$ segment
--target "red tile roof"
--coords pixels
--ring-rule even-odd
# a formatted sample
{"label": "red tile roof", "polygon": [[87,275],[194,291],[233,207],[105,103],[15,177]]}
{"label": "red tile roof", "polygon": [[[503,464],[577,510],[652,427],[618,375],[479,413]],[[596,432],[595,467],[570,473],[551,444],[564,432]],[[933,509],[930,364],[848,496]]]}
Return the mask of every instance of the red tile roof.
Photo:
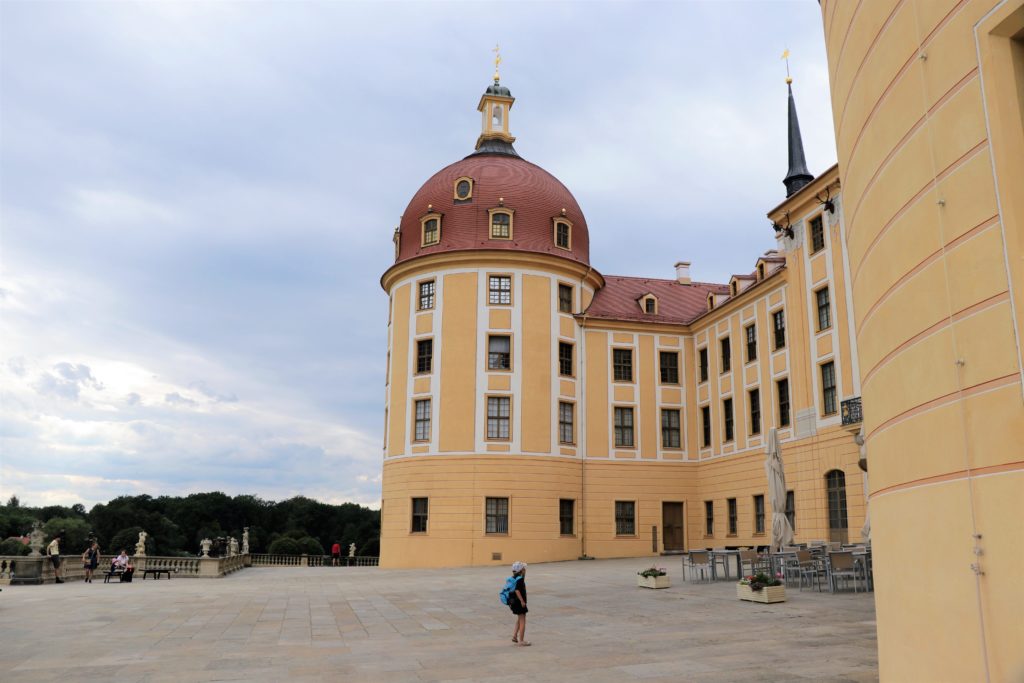
{"label": "red tile roof", "polygon": [[[584,314],[590,318],[659,323],[686,324],[706,311],[708,291],[728,295],[729,287],[724,284],[704,283],[680,284],[675,280],[606,275],[605,287],[598,291]],[[637,301],[648,292],[658,298],[657,314],[646,314]]]}
{"label": "red tile roof", "polygon": [[[427,254],[468,249],[508,249],[550,254],[589,264],[589,239],[586,221],[580,208],[570,191],[552,175],[536,165],[512,155],[480,154],[470,156],[446,167],[427,180],[411,200],[403,215],[400,226],[401,241],[397,263]],[[499,198],[504,198],[503,207],[513,210],[513,240],[493,240],[489,238],[489,209],[499,208]],[[439,244],[421,248],[421,219],[430,207],[443,214]],[[571,251],[555,247],[553,218],[561,215],[562,208],[566,210],[565,216],[572,224]],[[472,200],[456,203],[453,192],[456,179],[465,176],[473,179]]]}

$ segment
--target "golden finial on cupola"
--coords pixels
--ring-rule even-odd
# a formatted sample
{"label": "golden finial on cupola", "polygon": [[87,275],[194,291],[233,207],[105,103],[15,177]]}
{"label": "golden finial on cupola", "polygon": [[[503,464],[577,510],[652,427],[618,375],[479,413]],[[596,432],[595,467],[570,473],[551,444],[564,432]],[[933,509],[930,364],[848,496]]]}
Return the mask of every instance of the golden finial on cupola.
{"label": "golden finial on cupola", "polygon": [[497,84],[500,81],[499,66],[502,60],[500,53],[500,46],[498,43],[492,50],[495,54],[494,62],[495,66],[494,80]]}
{"label": "golden finial on cupola", "polygon": [[781,58],[786,61],[786,68],[787,72],[786,81],[787,84],[792,84],[793,80],[790,75],[789,62],[790,52],[787,47],[782,54]]}

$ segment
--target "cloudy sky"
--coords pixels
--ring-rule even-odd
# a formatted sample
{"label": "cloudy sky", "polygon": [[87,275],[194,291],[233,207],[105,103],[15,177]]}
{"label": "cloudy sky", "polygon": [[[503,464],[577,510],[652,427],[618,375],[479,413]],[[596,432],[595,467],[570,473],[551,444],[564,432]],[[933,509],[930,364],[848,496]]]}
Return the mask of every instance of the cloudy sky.
{"label": "cloudy sky", "polygon": [[588,218],[594,265],[604,273],[672,277],[675,260],[692,260],[695,278],[724,282],[732,272],[747,272],[774,240],[765,212],[782,200],[786,166],[784,48],[789,47],[809,167],[816,174],[835,162],[822,30],[816,2],[600,3],[34,2],[6,1],[0,8],[0,495],[18,494],[28,504],[100,502],[120,494],[178,494],[203,490],[379,504],[387,310],[378,279],[392,259],[391,232],[412,194],[433,172],[470,152],[480,128],[476,104],[493,71],[491,48],[502,43],[502,80],[518,98],[510,121],[519,154],[551,171],[573,191]]}

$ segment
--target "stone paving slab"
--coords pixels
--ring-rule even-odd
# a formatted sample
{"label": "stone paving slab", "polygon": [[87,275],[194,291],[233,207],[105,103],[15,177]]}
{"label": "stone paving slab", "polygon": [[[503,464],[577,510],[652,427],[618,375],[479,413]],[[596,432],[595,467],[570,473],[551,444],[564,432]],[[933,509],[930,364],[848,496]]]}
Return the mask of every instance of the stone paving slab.
{"label": "stone paving slab", "polygon": [[831,594],[788,589],[786,603],[767,605],[737,601],[733,583],[685,583],[678,558],[664,558],[674,586],[655,591],[635,587],[636,572],[650,565],[650,558],[533,564],[528,571],[530,602],[527,635],[533,647],[516,647],[510,640],[514,617],[497,599],[508,568],[472,568],[411,571],[373,568],[250,568],[223,578],[5,587],[0,596],[0,668],[6,680],[79,682],[322,681],[419,683],[425,681],[537,682],[708,681],[876,681],[878,676],[873,594]]}

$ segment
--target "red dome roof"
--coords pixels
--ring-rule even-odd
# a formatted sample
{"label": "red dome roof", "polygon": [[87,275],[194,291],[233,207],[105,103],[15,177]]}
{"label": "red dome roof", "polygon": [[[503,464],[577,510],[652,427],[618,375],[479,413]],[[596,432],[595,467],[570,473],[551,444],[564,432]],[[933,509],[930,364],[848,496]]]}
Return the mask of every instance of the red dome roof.
{"label": "red dome roof", "polygon": [[[566,187],[547,171],[517,156],[506,154],[475,154],[448,166],[429,179],[413,197],[405,211],[400,226],[401,240],[397,263],[423,255],[449,251],[479,249],[498,250],[507,249],[556,255],[589,265],[589,237],[585,219],[575,199]],[[499,208],[499,197],[504,199],[502,207],[513,211],[512,240],[489,239],[489,209]],[[421,220],[430,210],[442,214],[440,244],[421,247]],[[572,225],[571,250],[555,247],[553,218],[561,216],[564,208],[564,216]],[[473,180],[472,198],[458,203],[454,197],[455,180],[465,176]]]}

